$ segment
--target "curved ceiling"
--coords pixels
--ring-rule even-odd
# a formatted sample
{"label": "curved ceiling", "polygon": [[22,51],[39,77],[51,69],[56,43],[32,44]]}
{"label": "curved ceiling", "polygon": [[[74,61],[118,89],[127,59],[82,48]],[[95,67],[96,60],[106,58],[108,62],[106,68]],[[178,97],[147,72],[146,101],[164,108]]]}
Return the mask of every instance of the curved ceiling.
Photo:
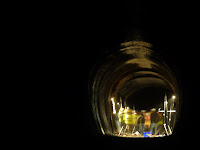
{"label": "curved ceiling", "polygon": [[154,86],[154,87],[158,86],[156,87],[161,87],[167,89],[171,89],[171,86],[162,79],[155,77],[139,77],[141,78],[136,78],[132,80],[130,80],[122,85],[120,89],[119,90],[119,94],[125,98],[125,100],[132,94],[135,92],[147,87]]}

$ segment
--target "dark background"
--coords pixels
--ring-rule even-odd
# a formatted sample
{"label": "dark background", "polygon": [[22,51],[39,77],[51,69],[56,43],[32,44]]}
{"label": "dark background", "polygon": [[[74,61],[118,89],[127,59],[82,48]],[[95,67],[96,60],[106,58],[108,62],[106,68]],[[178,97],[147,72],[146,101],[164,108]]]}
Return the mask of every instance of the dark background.
{"label": "dark background", "polygon": [[[149,111],[153,108],[163,108],[163,101],[165,93],[166,92],[164,88],[158,87],[151,87],[147,88],[144,88],[143,90],[136,92],[128,97],[127,100],[126,104],[131,108],[129,109],[133,109],[133,104],[136,109],[137,107],[137,110],[144,110]],[[156,102],[156,106],[155,104]],[[144,101],[141,101],[142,100]]]}
{"label": "dark background", "polygon": [[[122,145],[131,147],[135,144],[163,144],[194,145],[199,132],[199,116],[198,107],[199,99],[198,95],[199,91],[199,59],[198,30],[197,26],[198,20],[195,4],[187,2],[162,1],[148,2],[142,0],[138,1],[115,1],[111,2],[104,1],[78,2],[74,4],[56,5],[51,4],[51,7],[45,7],[40,15],[42,28],[39,27],[41,31],[38,38],[41,39],[40,49],[44,52],[43,60],[44,64],[42,71],[44,75],[45,86],[47,90],[48,103],[61,102],[60,110],[65,111],[60,114],[63,128],[59,131],[60,133],[59,139],[65,144],[70,144],[69,137],[79,145],[79,143],[85,147],[89,147],[94,144],[103,146],[107,145]],[[100,65],[105,56],[105,52],[115,49],[123,41],[126,34],[132,27],[142,29],[146,32],[148,38],[156,46],[156,51],[162,55],[164,60],[174,69],[178,77],[180,83],[182,94],[181,103],[182,101],[182,109],[177,129],[174,135],[167,138],[159,139],[148,139],[144,140],[136,139],[121,139],[110,137],[97,136],[97,132],[92,115],[90,101],[88,94],[88,80],[91,69],[94,64]]]}

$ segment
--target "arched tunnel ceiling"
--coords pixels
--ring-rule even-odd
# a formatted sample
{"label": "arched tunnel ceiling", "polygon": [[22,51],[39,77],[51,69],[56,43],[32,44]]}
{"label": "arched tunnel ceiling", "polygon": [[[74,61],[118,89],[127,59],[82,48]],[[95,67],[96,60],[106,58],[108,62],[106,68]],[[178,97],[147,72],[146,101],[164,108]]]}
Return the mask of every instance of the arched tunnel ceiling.
{"label": "arched tunnel ceiling", "polygon": [[174,86],[172,85],[170,80],[165,78],[162,74],[156,72],[148,71],[139,71],[137,72],[133,72],[135,73],[129,72],[115,78],[114,77],[115,81],[117,81],[113,89],[113,95],[117,96],[115,95],[119,94],[125,96],[129,95],[129,93],[133,92],[142,88],[144,88],[150,86],[159,86],[174,91]]}
{"label": "arched tunnel ceiling", "polygon": [[120,89],[119,90],[119,94],[124,97],[125,97],[125,99],[135,92],[144,88],[151,86],[155,86],[162,87],[167,89],[171,89],[171,86],[168,84],[163,80],[159,78],[153,77],[140,77],[142,78],[138,78],[131,80],[130,80],[122,85]]}

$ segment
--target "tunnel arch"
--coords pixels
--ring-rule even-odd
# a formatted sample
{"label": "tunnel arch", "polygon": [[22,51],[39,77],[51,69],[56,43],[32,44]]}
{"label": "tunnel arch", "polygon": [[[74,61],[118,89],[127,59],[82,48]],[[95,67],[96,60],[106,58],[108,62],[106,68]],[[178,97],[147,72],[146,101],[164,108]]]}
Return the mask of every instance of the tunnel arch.
{"label": "tunnel arch", "polygon": [[[92,92],[91,97],[93,109],[93,114],[99,128],[103,134],[114,135],[118,132],[115,126],[115,122],[113,118],[116,118],[116,115],[113,115],[116,104],[120,102],[120,98],[123,97],[123,101],[126,101],[133,93],[148,87],[159,87],[171,92],[176,95],[177,113],[178,116],[179,104],[179,87],[175,76],[171,70],[162,60],[159,55],[152,50],[152,45],[146,42],[142,41],[130,41],[121,44],[121,48],[105,58],[104,62],[99,66],[93,74],[92,79],[90,84]],[[111,101],[112,98],[115,99],[115,102]],[[174,129],[175,120],[172,126]]]}

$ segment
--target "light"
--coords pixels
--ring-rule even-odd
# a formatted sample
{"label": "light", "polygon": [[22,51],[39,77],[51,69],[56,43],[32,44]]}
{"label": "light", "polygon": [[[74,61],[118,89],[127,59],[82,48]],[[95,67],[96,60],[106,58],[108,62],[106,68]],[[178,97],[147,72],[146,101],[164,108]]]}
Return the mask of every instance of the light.
{"label": "light", "polygon": [[111,100],[113,105],[113,114],[116,114],[115,104],[114,99],[112,96]]}
{"label": "light", "polygon": [[124,107],[123,109],[121,106],[119,114],[120,112],[121,114],[124,110]]}
{"label": "light", "polygon": [[159,107],[158,112],[160,112],[161,108],[160,109]]}
{"label": "light", "polygon": [[172,99],[175,99],[177,97],[174,95],[173,94]]}
{"label": "light", "polygon": [[163,125],[164,125],[164,128],[167,134],[168,136],[169,134],[167,130],[165,122]]}
{"label": "light", "polygon": [[[167,112],[176,112],[176,110],[168,110]],[[157,112],[165,112],[164,110],[160,110]]]}
{"label": "light", "polygon": [[137,135],[139,135],[139,132],[137,131],[134,133]]}

